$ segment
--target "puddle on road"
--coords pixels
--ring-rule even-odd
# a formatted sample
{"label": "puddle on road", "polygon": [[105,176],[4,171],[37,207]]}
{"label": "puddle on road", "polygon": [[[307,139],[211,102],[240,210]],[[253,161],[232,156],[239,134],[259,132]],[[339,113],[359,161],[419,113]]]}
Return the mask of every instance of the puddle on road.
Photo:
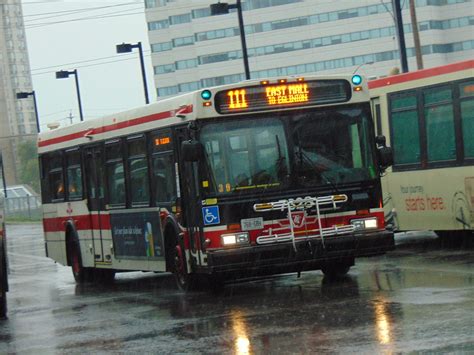
{"label": "puddle on road", "polygon": [[458,289],[430,288],[426,288],[409,288],[400,290],[399,292],[391,297],[391,301],[394,302],[403,304],[424,305],[444,304],[461,303],[470,300],[470,292],[466,290]]}

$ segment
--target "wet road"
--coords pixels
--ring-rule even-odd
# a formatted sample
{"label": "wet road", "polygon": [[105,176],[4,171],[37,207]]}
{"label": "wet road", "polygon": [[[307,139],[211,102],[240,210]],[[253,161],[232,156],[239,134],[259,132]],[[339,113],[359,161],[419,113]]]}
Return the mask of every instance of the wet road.
{"label": "wet road", "polygon": [[0,353],[103,353],[110,352],[133,353],[273,353],[384,353],[426,350],[436,352],[474,352],[474,259],[472,250],[443,250],[412,248],[397,250],[385,256],[359,260],[345,279],[335,283],[324,280],[320,272],[304,272],[299,279],[294,274],[280,276],[252,282],[228,285],[221,296],[198,292],[186,295],[178,291],[171,276],[148,273],[119,274],[113,285],[100,287],[92,285],[76,286],[69,268],[58,265],[44,257],[41,225],[9,225],[8,229],[10,268],[9,319],[0,323]]}

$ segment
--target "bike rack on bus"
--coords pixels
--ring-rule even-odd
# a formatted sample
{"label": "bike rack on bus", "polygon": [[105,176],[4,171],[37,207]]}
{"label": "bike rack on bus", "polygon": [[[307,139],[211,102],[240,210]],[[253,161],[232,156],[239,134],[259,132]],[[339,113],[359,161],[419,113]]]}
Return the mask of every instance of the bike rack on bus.
{"label": "bike rack on bus", "polygon": [[[265,203],[254,204],[253,208],[255,212],[264,212],[277,210],[282,211],[287,210],[290,228],[290,232],[281,234],[273,233],[271,227],[268,231],[268,234],[260,236],[256,240],[258,244],[267,244],[292,241],[295,252],[296,250],[296,241],[303,241],[312,239],[320,238],[324,249],[325,243],[324,238],[329,236],[347,234],[353,233],[356,227],[352,225],[336,226],[322,228],[321,221],[321,211],[336,210],[340,204],[347,202],[348,198],[344,193],[339,195],[333,195],[317,197],[313,197],[309,196],[302,198],[291,199]],[[318,228],[310,231],[315,233],[310,235],[296,236],[294,232],[295,227],[293,219],[293,211],[303,211],[316,207]]]}

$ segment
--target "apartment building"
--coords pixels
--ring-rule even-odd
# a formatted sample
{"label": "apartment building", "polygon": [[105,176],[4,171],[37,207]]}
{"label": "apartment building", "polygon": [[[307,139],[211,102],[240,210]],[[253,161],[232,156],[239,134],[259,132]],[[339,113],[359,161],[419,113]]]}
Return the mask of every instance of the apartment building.
{"label": "apartment building", "polygon": [[[343,1],[321,0],[247,0],[242,2],[251,78],[262,78],[320,73],[325,74],[357,71],[370,77],[381,77],[400,64],[391,0],[357,0]],[[146,13],[155,84],[159,98],[206,87],[236,82],[245,79],[239,29],[236,9],[225,15],[211,16],[210,5],[218,0],[145,0]],[[416,0],[417,19],[425,68],[441,65],[474,57],[474,3],[470,0]],[[402,5],[409,69],[416,70],[415,52],[408,0],[404,0]],[[236,0],[222,1],[234,4]]]}
{"label": "apartment building", "polygon": [[10,185],[18,183],[18,169],[20,165],[17,159],[17,152],[18,144],[25,139],[34,139],[37,132],[33,101],[29,99],[19,100],[15,97],[17,92],[32,92],[32,85],[22,11],[21,0],[0,0],[0,150],[3,156],[7,183]]}

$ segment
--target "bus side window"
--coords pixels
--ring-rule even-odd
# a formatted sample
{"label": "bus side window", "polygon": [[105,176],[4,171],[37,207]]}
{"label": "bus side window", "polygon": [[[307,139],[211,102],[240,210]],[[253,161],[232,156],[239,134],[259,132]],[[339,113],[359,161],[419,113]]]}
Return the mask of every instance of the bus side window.
{"label": "bus side window", "polygon": [[155,187],[155,195],[154,199],[157,206],[160,206],[160,203],[167,202],[172,202],[176,197],[175,175],[174,170],[174,160],[172,152],[167,153],[155,154],[152,159],[153,169],[153,175]]}
{"label": "bus side window", "polygon": [[461,83],[459,88],[460,90],[460,109],[462,126],[462,130],[464,149],[464,155],[465,159],[470,158],[474,158],[474,141],[473,137],[474,127],[474,81],[470,80],[470,81]]}
{"label": "bus side window", "polygon": [[150,197],[149,189],[150,190],[148,178],[148,164],[146,156],[146,146],[145,137],[143,136],[137,139],[130,139],[128,142],[128,166],[130,177],[130,186],[131,202],[132,206],[142,205],[149,205]]}
{"label": "bus side window", "polygon": [[81,165],[80,150],[73,150],[75,151],[66,152],[67,168],[66,166],[67,178],[67,186],[68,200],[78,200],[83,198],[83,191],[82,174]]}
{"label": "bus side window", "polygon": [[49,170],[48,171],[49,159],[49,154],[45,154],[40,157],[40,168],[41,190],[42,204],[50,203],[51,201],[51,196],[49,192],[48,174]]}
{"label": "bus side window", "polygon": [[109,198],[108,204],[116,207],[125,205],[126,200],[125,187],[125,180],[124,167],[122,155],[122,146],[121,141],[110,143],[111,144],[106,143],[105,150],[106,166],[105,168],[107,177],[106,182]]}
{"label": "bus side window", "polygon": [[389,96],[390,103],[391,144],[393,149],[394,163],[395,166],[405,164],[421,164],[420,133],[420,125],[418,115],[417,96],[415,91],[393,94]]}
{"label": "bus side window", "polygon": [[51,154],[49,158],[48,180],[49,184],[49,195],[53,202],[57,202],[64,201],[65,193],[64,183],[63,166],[63,156],[61,152],[57,153]]}

